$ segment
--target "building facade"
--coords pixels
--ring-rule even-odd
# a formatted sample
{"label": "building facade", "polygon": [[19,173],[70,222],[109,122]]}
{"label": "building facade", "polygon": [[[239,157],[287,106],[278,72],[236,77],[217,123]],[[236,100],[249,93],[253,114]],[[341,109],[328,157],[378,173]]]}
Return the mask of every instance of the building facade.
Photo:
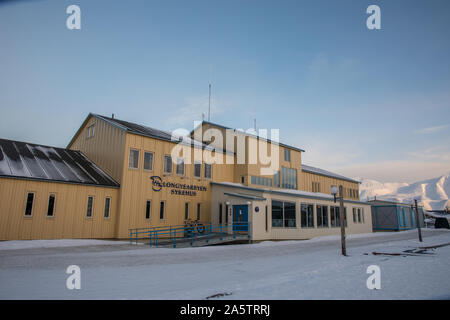
{"label": "building facade", "polygon": [[[359,182],[318,168],[302,165],[302,149],[208,122],[203,122],[192,131],[190,137],[175,137],[170,133],[110,117],[90,113],[65,149],[54,148],[58,154],[73,153],[85,158],[102,176],[109,177],[108,185],[94,179],[89,183],[72,180],[62,174],[58,179],[50,174],[46,179],[40,178],[38,173],[28,169],[27,176],[14,169],[14,157],[21,159],[24,167],[33,166],[24,152],[15,147],[17,154],[8,154],[4,145],[0,145],[0,187],[1,193],[0,216],[1,222],[0,239],[105,238],[129,238],[129,229],[183,225],[188,218],[214,224],[232,224],[237,221],[248,222],[252,240],[277,239],[307,239],[315,236],[339,233],[339,209],[330,193],[331,186],[343,185],[346,215],[346,228],[348,233],[372,232],[372,218],[369,205],[359,200]],[[272,173],[262,170],[268,165],[262,161],[253,162],[255,144],[258,152],[264,147],[270,156],[279,155]],[[43,157],[49,172],[58,172],[58,166],[66,166],[69,159],[59,159],[48,152]],[[227,131],[233,133],[233,143],[219,143],[214,133],[222,132],[225,136]],[[28,196],[34,194],[31,217],[25,214],[30,206]],[[32,150],[33,157],[41,161],[36,150]],[[54,212],[50,218],[47,213],[52,205]],[[239,141],[242,142],[244,153],[239,152]],[[263,147],[259,144],[263,139],[266,143]]]}

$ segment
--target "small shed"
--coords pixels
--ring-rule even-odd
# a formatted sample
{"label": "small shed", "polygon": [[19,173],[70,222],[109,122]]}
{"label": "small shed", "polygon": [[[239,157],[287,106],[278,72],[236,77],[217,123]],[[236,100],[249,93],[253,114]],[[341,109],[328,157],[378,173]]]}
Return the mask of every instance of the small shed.
{"label": "small shed", "polygon": [[[415,209],[412,205],[403,203],[379,200],[371,200],[367,201],[371,204],[372,217],[373,231],[396,231],[407,230],[417,228],[417,221]],[[418,209],[420,226],[423,227],[425,218],[423,207],[419,205]]]}

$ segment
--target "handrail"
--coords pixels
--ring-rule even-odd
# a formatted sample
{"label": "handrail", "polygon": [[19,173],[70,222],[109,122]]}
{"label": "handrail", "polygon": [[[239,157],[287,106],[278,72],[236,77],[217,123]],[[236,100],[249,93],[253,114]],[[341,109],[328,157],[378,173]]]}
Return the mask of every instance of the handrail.
{"label": "handrail", "polygon": [[[157,247],[159,242],[168,240],[169,244],[172,243],[173,247],[177,247],[177,238],[179,242],[183,240],[189,241],[192,247],[196,239],[205,239],[208,244],[212,234],[218,235],[221,241],[223,240],[224,234],[232,235],[235,240],[238,233],[239,234],[247,234],[249,240],[250,238],[250,225],[246,222],[234,222],[236,223],[224,225],[223,224],[215,225],[211,223],[197,225],[183,225],[165,226],[146,228],[137,228],[129,229],[130,235],[130,245],[135,241],[137,245],[140,240],[149,240],[149,245],[151,246],[155,245]],[[199,228],[203,228],[201,232]]]}

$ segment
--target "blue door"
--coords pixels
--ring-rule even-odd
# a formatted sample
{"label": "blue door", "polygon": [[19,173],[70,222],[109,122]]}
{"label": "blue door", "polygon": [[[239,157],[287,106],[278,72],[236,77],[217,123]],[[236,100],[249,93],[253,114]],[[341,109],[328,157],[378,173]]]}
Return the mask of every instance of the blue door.
{"label": "blue door", "polygon": [[246,205],[233,205],[233,231],[248,231],[248,206]]}

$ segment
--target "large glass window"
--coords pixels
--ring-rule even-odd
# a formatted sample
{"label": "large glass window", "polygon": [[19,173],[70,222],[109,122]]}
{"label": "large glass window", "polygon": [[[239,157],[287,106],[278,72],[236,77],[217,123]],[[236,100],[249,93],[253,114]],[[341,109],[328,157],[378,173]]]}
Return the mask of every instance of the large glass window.
{"label": "large glass window", "polygon": [[296,208],[295,203],[285,202],[284,203],[284,227],[287,227],[292,228],[296,227]]}
{"label": "large glass window", "polygon": [[274,186],[279,188],[281,186],[280,183],[280,171],[278,171],[274,174],[273,178],[273,182]]}
{"label": "large glass window", "polygon": [[32,214],[33,205],[34,199],[34,193],[29,193],[27,194],[26,207],[25,212],[25,216],[31,216]]}
{"label": "large glass window", "polygon": [[130,148],[129,161],[129,168],[138,169],[139,165],[139,150],[131,149]]}
{"label": "large glass window", "polygon": [[314,226],[314,208],[312,204],[301,204],[301,226],[305,228],[313,228]]}
{"label": "large glass window", "polygon": [[280,201],[272,200],[272,227],[282,227],[283,225],[283,203]]}
{"label": "large glass window", "polygon": [[[334,206],[330,207],[330,215],[331,227],[340,227],[340,223],[341,219],[340,214],[340,207],[338,206]],[[344,208],[344,223],[346,227],[347,225],[347,211],[345,206]]]}
{"label": "large glass window", "polygon": [[328,206],[318,205],[316,207],[317,225],[319,227],[328,227]]}
{"label": "large glass window", "polygon": [[149,170],[149,171],[153,170],[153,156],[154,156],[153,152],[144,152],[144,170]]}
{"label": "large glass window", "polygon": [[261,177],[257,176],[251,176],[251,183],[255,185],[270,186],[272,186],[272,179],[270,178]]}
{"label": "large glass window", "polygon": [[295,169],[283,167],[281,168],[282,188],[291,189],[297,189],[297,170]]}

